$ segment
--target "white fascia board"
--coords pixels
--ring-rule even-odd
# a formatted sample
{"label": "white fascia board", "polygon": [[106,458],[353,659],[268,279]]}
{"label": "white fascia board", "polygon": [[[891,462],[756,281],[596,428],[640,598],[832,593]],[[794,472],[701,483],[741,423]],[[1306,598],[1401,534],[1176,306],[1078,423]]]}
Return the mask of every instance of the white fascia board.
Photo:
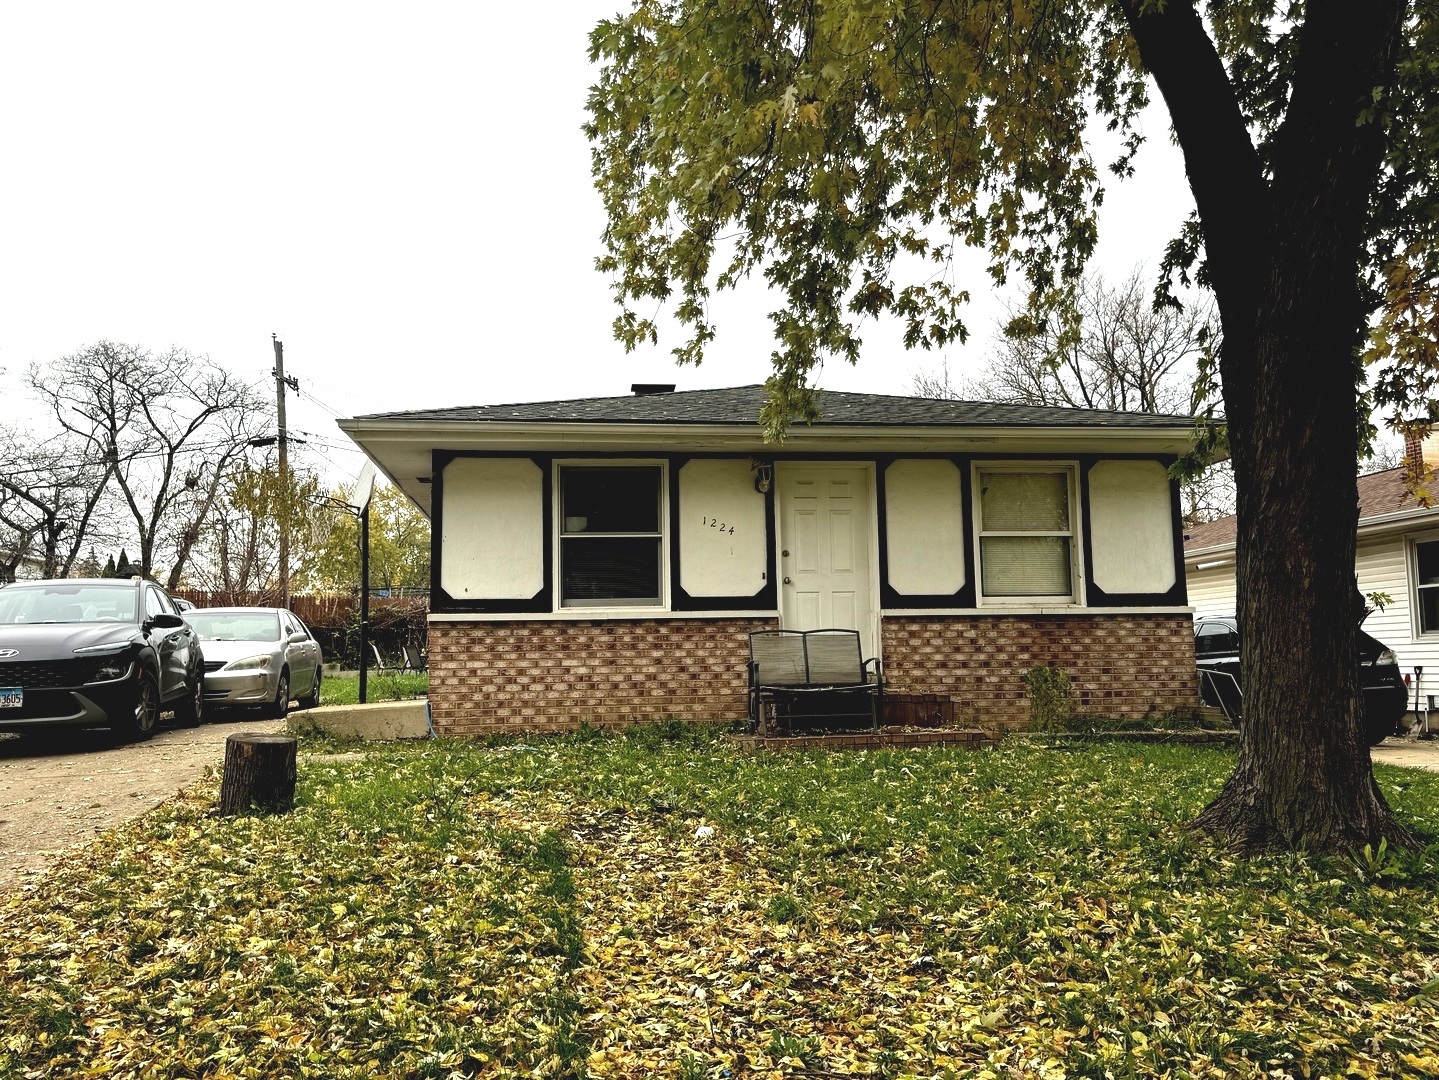
{"label": "white fascia board", "polygon": [[1186,563],[1219,555],[1232,555],[1237,547],[1234,540],[1226,543],[1207,546],[1202,548],[1184,549],[1184,558]]}
{"label": "white fascia board", "polygon": [[602,452],[648,453],[727,452],[760,456],[832,453],[975,453],[999,455],[1044,453],[1065,456],[1080,454],[1183,454],[1191,447],[1190,427],[1134,429],[1116,428],[991,426],[987,427],[827,426],[821,430],[793,425],[784,444],[766,443],[756,424],[512,423],[359,418],[338,420],[337,424],[424,513],[431,513],[431,455],[433,450],[565,453]]}
{"label": "white fascia board", "polygon": [[[1382,534],[1387,531],[1405,531],[1416,523],[1431,521],[1439,527],[1439,506],[1427,508],[1414,508],[1361,519],[1358,524],[1357,535],[1361,537],[1369,537]],[[1189,559],[1234,551],[1236,544],[1235,540],[1201,548],[1185,548],[1185,559]]]}
{"label": "white fascia board", "polygon": [[1404,531],[1416,524],[1428,522],[1439,526],[1439,506],[1428,508],[1416,508],[1363,519],[1359,522],[1358,533],[1359,537],[1367,537],[1389,531]]}
{"label": "white fascia board", "polygon": [[[1417,524],[1432,524],[1439,527],[1439,507],[1410,509],[1362,519],[1357,526],[1357,538],[1372,539],[1391,532],[1398,533],[1407,531]],[[1232,555],[1238,546],[1234,540],[1226,543],[1197,548],[1186,548],[1184,554],[1186,564],[1220,555]]]}
{"label": "white fascia board", "polygon": [[1141,428],[1137,429],[1054,426],[920,427],[916,426],[826,425],[821,429],[792,425],[783,444],[766,443],[756,424],[515,423],[386,419],[340,419],[339,426],[349,437],[367,449],[382,443],[415,443],[448,450],[504,450],[546,452],[618,450],[668,452],[731,450],[746,453],[785,453],[863,451],[1014,453],[1043,452],[1064,453],[1091,452],[1180,454],[1190,449],[1192,429],[1185,427]]}

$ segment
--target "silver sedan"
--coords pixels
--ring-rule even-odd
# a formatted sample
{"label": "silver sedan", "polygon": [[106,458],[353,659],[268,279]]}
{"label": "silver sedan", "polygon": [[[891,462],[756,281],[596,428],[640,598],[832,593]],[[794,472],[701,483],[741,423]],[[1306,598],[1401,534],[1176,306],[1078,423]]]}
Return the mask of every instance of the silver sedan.
{"label": "silver sedan", "polygon": [[294,697],[302,707],[309,708],[319,704],[322,678],[322,650],[307,627],[292,612],[281,608],[233,607],[229,608],[198,608],[184,612],[184,618],[200,636],[205,660],[204,691],[206,702],[218,707],[258,705],[274,718],[284,718]]}

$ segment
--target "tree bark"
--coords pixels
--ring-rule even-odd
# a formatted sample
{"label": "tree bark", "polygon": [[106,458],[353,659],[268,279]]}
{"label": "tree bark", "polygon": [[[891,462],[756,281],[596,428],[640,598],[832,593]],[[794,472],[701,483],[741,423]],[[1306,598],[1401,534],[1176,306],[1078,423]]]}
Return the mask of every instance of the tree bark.
{"label": "tree bark", "polygon": [[286,812],[292,807],[296,780],[297,739],[274,734],[238,734],[227,737],[222,781],[217,810],[224,817],[248,812],[252,809],[269,812]]}
{"label": "tree bark", "polygon": [[1361,735],[1356,627],[1362,611],[1355,582],[1358,359],[1366,315],[1360,285],[1364,229],[1382,155],[1382,125],[1360,117],[1377,106],[1374,91],[1392,86],[1405,0],[1376,0],[1360,18],[1336,0],[1315,0],[1307,6],[1294,66],[1289,107],[1264,169],[1255,154],[1223,66],[1192,4],[1145,7],[1136,0],[1120,0],[1148,70],[1154,75],[1169,107],[1195,196],[1224,331],[1220,370],[1238,496],[1237,577],[1244,711],[1236,770],[1194,825],[1241,852],[1288,848],[1350,852],[1383,839],[1408,845],[1413,839],[1394,820],[1374,780],[1367,743]]}

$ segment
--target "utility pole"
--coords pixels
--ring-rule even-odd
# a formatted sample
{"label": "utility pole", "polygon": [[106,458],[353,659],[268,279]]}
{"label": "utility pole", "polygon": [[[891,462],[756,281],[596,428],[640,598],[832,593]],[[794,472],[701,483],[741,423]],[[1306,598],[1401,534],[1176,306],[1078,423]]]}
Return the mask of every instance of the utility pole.
{"label": "utility pole", "polygon": [[291,488],[288,465],[286,419],[286,387],[298,391],[298,380],[292,377],[287,378],[284,373],[283,343],[272,333],[275,358],[274,374],[276,381],[278,436],[277,441],[281,500],[279,547],[279,569],[281,596],[281,606],[288,609],[291,601],[289,575],[290,503]]}

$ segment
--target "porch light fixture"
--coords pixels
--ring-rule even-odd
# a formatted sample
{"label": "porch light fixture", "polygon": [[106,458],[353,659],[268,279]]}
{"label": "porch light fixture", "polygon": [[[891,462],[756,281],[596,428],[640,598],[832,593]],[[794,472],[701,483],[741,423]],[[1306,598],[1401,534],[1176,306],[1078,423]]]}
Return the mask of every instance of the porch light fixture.
{"label": "porch light fixture", "polygon": [[754,487],[757,492],[762,494],[766,493],[771,489],[773,477],[773,463],[752,458],[751,467],[755,474]]}

